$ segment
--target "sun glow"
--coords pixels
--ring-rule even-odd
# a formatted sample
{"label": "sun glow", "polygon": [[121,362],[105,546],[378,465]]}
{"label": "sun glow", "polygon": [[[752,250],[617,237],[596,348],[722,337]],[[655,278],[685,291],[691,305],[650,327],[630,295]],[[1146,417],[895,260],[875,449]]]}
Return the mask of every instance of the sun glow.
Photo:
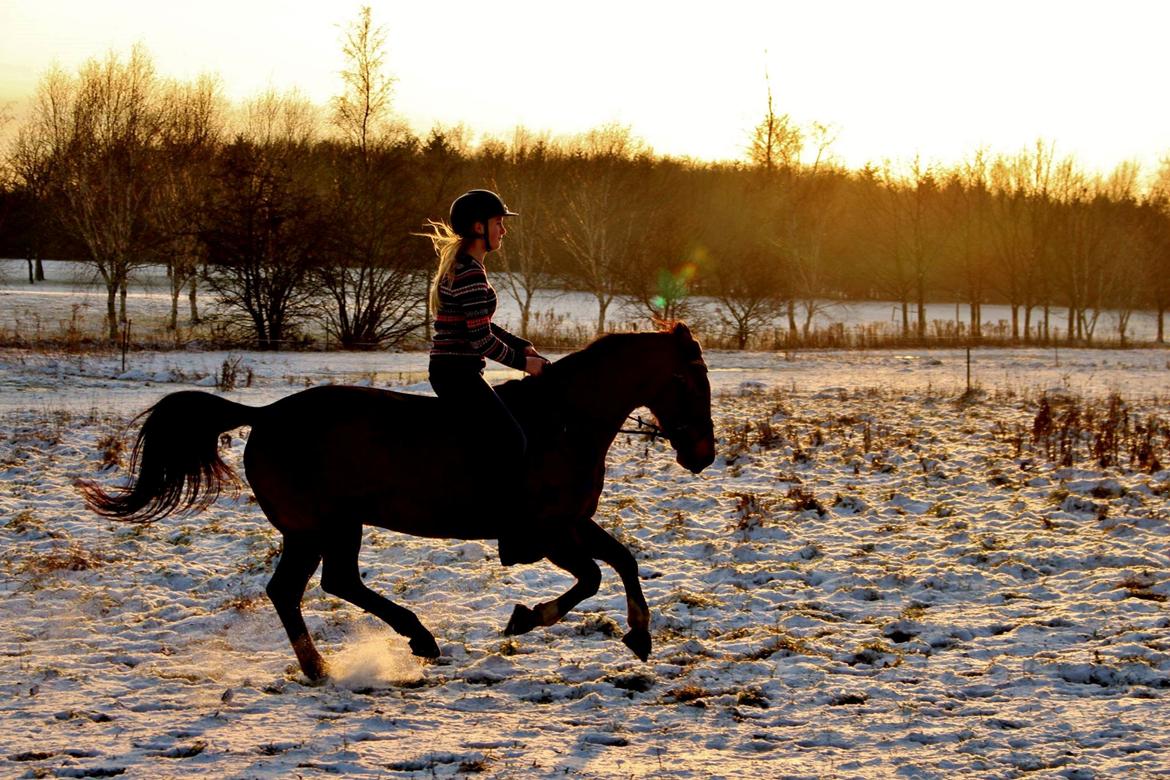
{"label": "sun glow", "polygon": [[[375,20],[387,29],[387,71],[396,78],[394,109],[419,133],[436,124],[464,124],[476,135],[508,136],[517,124],[556,135],[576,133],[607,123],[627,125],[661,154],[708,159],[743,159],[750,131],[766,111],[765,71],[769,72],[777,109],[803,126],[817,121],[833,128],[833,156],[852,167],[886,159],[954,162],[982,147],[1011,153],[1043,137],[1090,168],[1104,170],[1131,158],[1151,167],[1170,150],[1170,108],[1160,97],[1162,34],[1170,25],[1170,6],[1126,0],[1104,6],[1082,2],[830,2],[826,3],[698,2],[593,3],[589,10],[528,0],[491,6],[465,0],[444,4],[440,13],[427,4],[370,0]],[[18,119],[39,78],[54,61],[70,71],[86,59],[144,43],[164,77],[191,78],[203,72],[219,73],[228,98],[239,101],[269,89],[295,89],[324,105],[340,88],[340,30],[357,15],[361,0],[334,3],[211,0],[186,6],[133,0],[106,4],[67,0],[10,0],[0,8],[0,99]]]}

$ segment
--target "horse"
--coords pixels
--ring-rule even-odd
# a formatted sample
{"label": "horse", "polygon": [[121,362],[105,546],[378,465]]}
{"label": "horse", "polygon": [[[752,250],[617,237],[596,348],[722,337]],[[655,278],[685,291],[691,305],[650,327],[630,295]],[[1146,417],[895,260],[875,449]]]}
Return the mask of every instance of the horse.
{"label": "horse", "polygon": [[[517,603],[504,632],[512,636],[554,624],[600,587],[599,560],[614,568],[626,588],[629,631],[621,641],[644,662],[650,655],[649,611],[632,553],[593,520],[604,485],[606,453],[632,411],[645,406],[657,420],[653,425],[674,447],[677,463],[696,475],[715,460],[710,387],[701,347],[684,323],[665,332],[609,334],[545,367],[541,375],[506,382],[495,389],[528,434],[528,448],[519,474],[496,474],[491,468],[491,444],[468,436],[468,427],[436,398],[365,387],[323,386],[300,391],[261,408],[244,405],[201,391],[170,393],[147,410],[133,449],[127,485],[111,494],[92,481],[78,484],[89,507],[103,517],[147,524],[172,513],[205,510],[227,486],[239,486],[235,473],[219,456],[220,435],[243,426],[251,426],[243,458],[245,475],[260,508],[283,537],[282,551],[266,592],[281,620],[305,677],[317,682],[327,675],[327,665],[309,637],[300,604],[309,580],[321,564],[321,589],[378,617],[406,639],[413,654],[429,661],[441,656],[435,638],[412,611],[369,589],[360,577],[358,563],[363,524],[434,539],[491,540],[515,531],[516,514],[529,517],[520,529],[532,549],[522,563],[546,559],[577,578],[568,592],[532,608]],[[511,504],[494,508],[493,495]]]}

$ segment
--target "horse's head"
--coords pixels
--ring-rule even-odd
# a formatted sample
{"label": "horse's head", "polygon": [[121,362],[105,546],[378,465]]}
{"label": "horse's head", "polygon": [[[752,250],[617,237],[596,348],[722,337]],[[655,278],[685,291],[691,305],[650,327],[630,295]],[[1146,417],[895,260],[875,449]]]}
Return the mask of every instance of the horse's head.
{"label": "horse's head", "polygon": [[671,375],[658,393],[647,405],[676,451],[678,464],[697,474],[713,462],[715,455],[715,447],[711,409],[711,391],[701,347],[685,324],[678,323],[669,333],[671,350]]}

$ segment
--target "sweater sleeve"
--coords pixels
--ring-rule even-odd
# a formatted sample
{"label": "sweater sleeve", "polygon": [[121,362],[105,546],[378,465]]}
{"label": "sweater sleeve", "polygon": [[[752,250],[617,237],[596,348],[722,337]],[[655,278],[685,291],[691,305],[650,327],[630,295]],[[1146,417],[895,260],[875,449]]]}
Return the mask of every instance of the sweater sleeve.
{"label": "sweater sleeve", "polygon": [[490,326],[494,335],[513,349],[523,353],[526,348],[532,346],[532,342],[515,335],[504,329],[493,322]]}
{"label": "sweater sleeve", "polygon": [[460,277],[458,286],[453,292],[463,313],[466,324],[468,340],[472,349],[483,357],[522,371],[526,365],[526,356],[520,351],[514,349],[495,334],[490,318],[494,312],[493,294],[487,282],[486,274],[480,270]]}

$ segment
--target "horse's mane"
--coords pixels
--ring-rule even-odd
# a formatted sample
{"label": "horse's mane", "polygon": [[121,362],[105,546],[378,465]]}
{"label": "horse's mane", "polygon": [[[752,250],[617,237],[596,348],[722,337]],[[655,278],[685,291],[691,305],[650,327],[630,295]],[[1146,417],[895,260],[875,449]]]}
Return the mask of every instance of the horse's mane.
{"label": "horse's mane", "polygon": [[685,330],[687,341],[676,341],[685,351],[683,357],[689,360],[701,359],[702,351],[698,342],[694,340],[686,326],[679,322],[669,331],[650,331],[609,333],[598,337],[584,347],[567,355],[548,365],[540,377],[527,376],[521,379],[511,380],[500,386],[505,396],[521,405],[533,401],[545,401],[561,394],[574,377],[594,373],[607,357],[635,342],[641,341],[647,346],[668,336],[680,336],[680,330]]}
{"label": "horse's mane", "polygon": [[549,366],[549,371],[554,374],[566,372],[575,373],[603,360],[607,356],[613,353],[630,341],[639,338],[643,339],[657,334],[641,332],[625,332],[621,333],[611,333],[600,336],[584,347],[567,355]]}

